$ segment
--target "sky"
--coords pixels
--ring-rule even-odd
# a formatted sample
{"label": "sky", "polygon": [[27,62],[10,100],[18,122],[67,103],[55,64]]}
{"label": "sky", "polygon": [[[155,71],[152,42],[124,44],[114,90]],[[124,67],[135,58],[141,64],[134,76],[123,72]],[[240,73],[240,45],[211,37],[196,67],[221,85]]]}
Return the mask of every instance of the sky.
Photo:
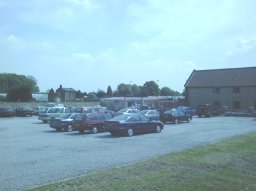
{"label": "sky", "polygon": [[14,73],[36,77],[41,93],[50,89],[57,89],[61,83],[63,87],[88,92],[102,90],[106,91],[109,84],[114,91],[120,83],[142,85],[148,81],[154,81],[161,87],[168,87],[182,93],[186,81],[193,70],[200,70],[224,68],[251,67],[256,65],[256,18],[255,14],[256,0],[158,0],[21,0],[0,0],[0,73]]}

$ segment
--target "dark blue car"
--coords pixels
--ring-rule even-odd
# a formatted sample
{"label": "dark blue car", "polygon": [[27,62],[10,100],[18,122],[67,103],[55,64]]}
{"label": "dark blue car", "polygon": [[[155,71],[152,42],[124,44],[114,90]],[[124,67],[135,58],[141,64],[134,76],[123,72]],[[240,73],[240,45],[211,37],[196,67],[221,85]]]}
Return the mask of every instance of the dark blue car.
{"label": "dark blue car", "polygon": [[174,109],[170,109],[172,110],[169,110],[165,112],[161,115],[161,123],[162,121],[165,125],[165,123],[170,122],[177,124],[179,122],[183,121],[190,122],[192,119],[192,115],[184,112],[183,110]]}
{"label": "dark blue car", "polygon": [[141,133],[152,132],[160,133],[164,126],[164,124],[163,123],[159,121],[155,121],[148,118],[141,114],[123,114],[125,115],[120,115],[109,120],[105,121],[105,123],[104,127],[105,131],[109,132],[114,136],[118,135],[119,134],[124,134],[128,136],[132,136],[137,133]]}

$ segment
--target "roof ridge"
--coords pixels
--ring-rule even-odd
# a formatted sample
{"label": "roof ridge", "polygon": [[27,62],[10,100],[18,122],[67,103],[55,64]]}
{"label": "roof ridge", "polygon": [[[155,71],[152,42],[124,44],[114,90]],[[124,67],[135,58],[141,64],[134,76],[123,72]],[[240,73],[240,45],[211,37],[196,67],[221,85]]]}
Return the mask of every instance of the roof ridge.
{"label": "roof ridge", "polygon": [[253,66],[249,67],[244,67],[230,68],[226,68],[212,69],[198,70],[193,70],[197,72],[200,71],[213,71],[220,70],[218,71],[223,70],[227,70],[240,69],[248,69],[255,68],[256,70],[256,66]]}

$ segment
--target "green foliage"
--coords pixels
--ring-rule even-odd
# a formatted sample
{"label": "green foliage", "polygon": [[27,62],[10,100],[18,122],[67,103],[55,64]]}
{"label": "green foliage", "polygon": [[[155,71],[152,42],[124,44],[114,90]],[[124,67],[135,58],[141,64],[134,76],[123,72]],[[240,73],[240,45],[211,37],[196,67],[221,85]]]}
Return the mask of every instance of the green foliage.
{"label": "green foliage", "polygon": [[107,97],[112,97],[113,96],[113,92],[111,86],[108,86],[107,91]]}
{"label": "green foliage", "polygon": [[37,86],[37,82],[35,78],[32,76],[19,75],[15,74],[7,73],[1,73],[0,76],[0,92],[2,93],[6,93],[10,91],[11,90],[18,89],[21,87],[26,87],[30,89],[30,92],[35,93],[39,92],[39,87]]}
{"label": "green foliage", "polygon": [[180,96],[181,94],[179,92],[172,90],[168,87],[163,87],[160,92],[160,95],[163,96]]}
{"label": "green foliage", "polygon": [[117,94],[116,92],[117,96],[132,96],[131,85],[129,84],[125,84],[121,83],[123,84],[118,85],[117,90]]}
{"label": "green foliage", "polygon": [[99,89],[96,94],[96,95],[98,98],[102,98],[106,97],[107,93],[104,91]]}
{"label": "green foliage", "polygon": [[19,101],[24,102],[33,100],[32,99],[32,94],[30,88],[26,86],[21,86],[23,87],[12,88],[14,89],[9,89],[7,95],[7,101],[10,101],[15,102]]}
{"label": "green foliage", "polygon": [[[116,91],[114,91],[113,96],[118,97],[127,97],[132,96],[137,97],[156,96],[162,95],[163,96],[179,96],[181,95],[179,92],[172,90],[168,87],[163,87],[160,91],[158,84],[154,81],[148,81],[142,86],[138,86],[135,84],[132,85],[123,83],[119,84]],[[110,97],[112,96],[107,96]]]}
{"label": "green foliage", "polygon": [[158,84],[154,81],[149,81],[145,83],[142,88],[142,95],[145,96],[158,96],[160,91],[159,88]]}

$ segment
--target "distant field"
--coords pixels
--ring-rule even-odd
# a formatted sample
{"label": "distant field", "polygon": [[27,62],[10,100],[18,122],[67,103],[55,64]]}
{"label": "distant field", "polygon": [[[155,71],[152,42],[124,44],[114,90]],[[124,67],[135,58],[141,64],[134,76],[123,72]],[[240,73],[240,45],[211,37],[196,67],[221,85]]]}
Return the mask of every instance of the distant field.
{"label": "distant field", "polygon": [[161,157],[127,166],[101,171],[84,176],[43,186],[32,189],[41,191],[48,190],[58,190],[65,191],[74,190],[78,191],[89,190],[103,190],[101,191],[112,190],[178,190],[256,190],[256,132],[243,136],[236,137],[226,141],[211,145],[199,147],[175,153],[168,154]]}

